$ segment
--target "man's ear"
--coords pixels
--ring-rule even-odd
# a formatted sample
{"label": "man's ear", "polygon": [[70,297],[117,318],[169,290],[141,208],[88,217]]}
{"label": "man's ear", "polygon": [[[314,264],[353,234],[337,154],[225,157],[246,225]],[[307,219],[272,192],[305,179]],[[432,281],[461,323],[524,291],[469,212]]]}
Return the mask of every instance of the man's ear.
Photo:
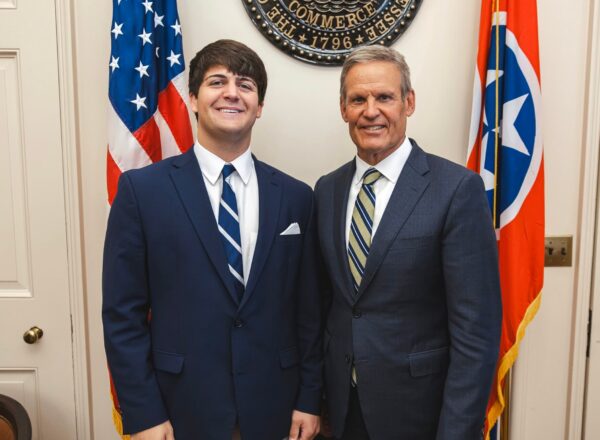
{"label": "man's ear", "polygon": [[411,89],[407,94],[405,101],[406,109],[406,114],[407,116],[411,116],[414,112],[416,107],[416,98],[414,90]]}
{"label": "man's ear", "polygon": [[190,93],[189,96],[190,102],[190,106],[193,112],[196,113],[198,112],[197,103],[197,96],[193,95],[195,94]]}
{"label": "man's ear", "polygon": [[257,115],[256,117],[257,119],[261,117],[263,108],[264,106],[264,100],[263,102],[259,104],[257,111]]}
{"label": "man's ear", "polygon": [[340,109],[341,115],[344,121],[344,122],[348,122],[348,120],[346,114],[346,105],[345,98],[341,96],[340,99]]}

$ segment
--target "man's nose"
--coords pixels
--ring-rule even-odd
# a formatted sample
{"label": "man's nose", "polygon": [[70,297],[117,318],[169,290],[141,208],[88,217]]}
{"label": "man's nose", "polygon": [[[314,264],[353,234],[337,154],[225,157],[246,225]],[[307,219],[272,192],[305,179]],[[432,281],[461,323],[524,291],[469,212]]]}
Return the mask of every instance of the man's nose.
{"label": "man's nose", "polygon": [[376,101],[373,97],[369,97],[366,101],[366,107],[364,112],[364,116],[370,119],[374,119],[375,118],[379,115],[379,109]]}
{"label": "man's nose", "polygon": [[236,83],[232,81],[233,82],[228,82],[225,86],[223,92],[223,96],[227,99],[233,100],[237,100],[239,97],[239,93],[238,88]]}

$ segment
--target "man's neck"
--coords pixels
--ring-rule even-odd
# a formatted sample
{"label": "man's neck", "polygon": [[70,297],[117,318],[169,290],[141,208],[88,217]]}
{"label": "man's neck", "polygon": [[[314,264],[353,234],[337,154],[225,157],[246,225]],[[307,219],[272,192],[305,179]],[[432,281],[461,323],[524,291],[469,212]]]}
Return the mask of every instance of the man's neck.
{"label": "man's neck", "polygon": [[198,143],[206,149],[226,162],[230,163],[247,151],[250,145],[250,139],[241,142],[233,140],[231,142],[223,141],[216,141],[208,139],[203,139],[200,135],[198,138]]}

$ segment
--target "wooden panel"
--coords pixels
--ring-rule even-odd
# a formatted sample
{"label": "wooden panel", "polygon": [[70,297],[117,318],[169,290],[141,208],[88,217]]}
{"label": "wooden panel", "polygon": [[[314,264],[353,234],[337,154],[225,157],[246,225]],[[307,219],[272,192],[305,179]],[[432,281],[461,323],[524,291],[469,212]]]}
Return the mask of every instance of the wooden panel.
{"label": "wooden panel", "polygon": [[30,259],[28,229],[28,217],[26,211],[24,153],[22,138],[23,129],[21,115],[21,85],[18,66],[19,52],[0,52],[0,159],[0,213],[0,266],[0,297],[32,297],[30,277]]}

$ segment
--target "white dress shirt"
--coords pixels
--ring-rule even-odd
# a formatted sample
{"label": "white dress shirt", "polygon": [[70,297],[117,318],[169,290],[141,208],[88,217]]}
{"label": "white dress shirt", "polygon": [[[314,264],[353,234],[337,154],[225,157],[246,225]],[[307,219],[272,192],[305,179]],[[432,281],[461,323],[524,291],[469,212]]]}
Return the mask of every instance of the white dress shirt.
{"label": "white dress shirt", "polygon": [[[231,163],[237,171],[228,177],[228,181],[235,194],[240,227],[241,247],[242,251],[244,284],[247,283],[257,239],[259,222],[259,195],[257,178],[253,159],[249,148]],[[201,169],[213,212],[217,223],[223,183],[222,178],[222,169],[227,162],[209,151],[196,141],[194,148],[194,152],[199,163]]]}
{"label": "white dress shirt", "polygon": [[374,183],[373,188],[376,198],[372,232],[372,239],[374,238],[381,219],[389,201],[399,176],[407,160],[412,149],[412,146],[407,136],[405,139],[398,149],[380,162],[373,166],[367,163],[357,156],[355,157],[356,165],[356,170],[350,187],[346,215],[346,248],[348,248],[348,244],[351,221],[356,199],[361,188],[364,173],[370,168],[375,168],[383,175]]}

